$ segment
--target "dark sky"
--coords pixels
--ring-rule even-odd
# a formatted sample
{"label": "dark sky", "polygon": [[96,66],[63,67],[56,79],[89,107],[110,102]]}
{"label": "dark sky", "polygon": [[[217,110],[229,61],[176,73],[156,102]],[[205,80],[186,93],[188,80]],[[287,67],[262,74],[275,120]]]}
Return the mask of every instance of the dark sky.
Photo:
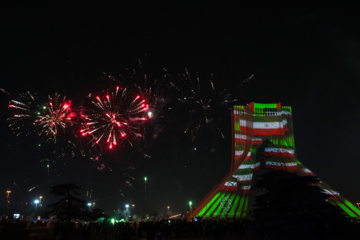
{"label": "dark sky", "polygon": [[[296,152],[298,159],[336,190],[353,202],[360,201],[360,192],[356,186],[360,182],[358,149],[360,132],[359,92],[360,86],[360,53],[359,18],[354,5],[309,5],[289,6],[279,1],[244,1],[240,4],[230,3],[168,3],[145,5],[140,3],[126,4],[120,6],[88,3],[78,4],[50,1],[31,1],[27,3],[8,2],[0,9],[1,49],[0,87],[15,95],[30,90],[45,95],[57,92],[76,101],[89,92],[109,88],[102,76],[103,72],[115,74],[127,68],[134,68],[141,58],[149,75],[156,75],[165,68],[172,73],[183,72],[186,67],[192,72],[199,72],[205,82],[213,72],[215,85],[232,91],[233,97],[239,99],[239,104],[246,104],[253,101],[266,103],[279,102],[293,107],[293,111]],[[172,113],[161,134],[148,150],[152,158],[143,159],[135,153],[127,153],[125,158],[120,154],[111,155],[113,171],[98,171],[93,163],[87,159],[70,159],[72,163],[49,175],[41,160],[54,158],[47,149],[36,149],[36,143],[29,138],[16,138],[10,132],[6,119],[10,114],[7,108],[9,96],[1,91],[1,147],[0,190],[4,196],[0,202],[1,210],[6,205],[5,191],[10,188],[13,207],[32,200],[39,195],[45,195],[50,203],[47,188],[57,183],[73,182],[82,187],[82,191],[93,188],[93,195],[98,207],[108,210],[123,208],[124,204],[132,201],[140,211],[150,211],[162,213],[169,204],[174,212],[186,212],[189,199],[196,204],[229,171],[231,154],[230,125],[225,129],[226,139],[216,142],[215,152],[205,148],[200,151],[193,151],[190,138],[182,133],[182,126],[174,120],[177,113]],[[144,199],[144,176],[148,176],[147,191],[147,207]],[[133,176],[132,187],[125,183],[128,174]],[[251,74],[255,75],[248,83],[241,85]],[[136,166],[134,170],[127,169],[128,162]],[[208,141],[198,143],[205,146]]]}

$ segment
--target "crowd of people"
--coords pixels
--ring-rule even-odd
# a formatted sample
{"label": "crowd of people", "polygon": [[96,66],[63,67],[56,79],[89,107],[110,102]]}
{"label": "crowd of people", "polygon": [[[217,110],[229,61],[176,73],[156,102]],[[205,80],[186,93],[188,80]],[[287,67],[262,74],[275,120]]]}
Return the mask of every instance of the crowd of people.
{"label": "crowd of people", "polygon": [[[0,222],[0,236],[10,239],[29,239],[44,240],[50,238],[56,240],[69,240],[82,239],[86,240],[99,239],[117,240],[122,239],[185,239],[189,238],[194,239],[202,238],[203,239],[223,239],[225,236],[231,239],[238,239],[237,237],[242,235],[249,221],[245,220],[200,220],[189,221],[177,219],[178,220],[163,219],[155,221],[139,221],[113,222],[108,219],[102,222],[82,223],[84,222],[55,222],[51,224],[48,222],[43,222],[33,223],[33,227],[27,228],[26,222],[12,222],[6,221]],[[42,227],[48,233],[46,236],[41,234],[37,236],[30,230]]]}
{"label": "crowd of people", "polygon": [[149,222],[143,221],[123,222],[113,223],[110,221],[106,221],[99,223],[93,223],[85,224],[70,222],[72,223],[56,223],[54,226],[54,237],[61,239],[91,239],[93,234],[98,239],[153,239],[186,238],[196,238],[221,239],[225,236],[230,237],[234,236],[234,239],[244,233],[248,220],[235,220],[237,221],[225,220],[214,221],[206,220],[207,221],[200,220],[194,221],[162,219],[162,220]]}
{"label": "crowd of people", "polygon": [[25,221],[0,221],[0,239],[43,240],[98,240],[102,239],[107,240],[121,240],[126,239],[135,240],[190,239],[208,239],[213,240],[227,239],[231,240],[236,239],[290,239],[294,240],[301,239],[357,239],[360,235],[359,223],[344,226],[345,228],[340,227],[339,230],[329,229],[324,225],[319,225],[313,228],[305,225],[294,225],[283,222],[270,221],[261,223],[247,219],[239,219],[237,220],[227,219],[222,220],[218,219],[193,219],[193,221],[188,221],[180,219],[162,219],[155,221],[138,221],[115,222],[105,218],[105,221],[99,222],[77,222],[73,221],[69,222],[64,221],[58,222],[35,222],[29,227]]}

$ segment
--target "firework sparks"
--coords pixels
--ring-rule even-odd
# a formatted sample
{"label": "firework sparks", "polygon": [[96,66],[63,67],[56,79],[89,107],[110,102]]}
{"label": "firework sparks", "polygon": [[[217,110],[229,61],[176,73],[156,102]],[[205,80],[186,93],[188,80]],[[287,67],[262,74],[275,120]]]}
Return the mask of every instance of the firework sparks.
{"label": "firework sparks", "polygon": [[169,86],[164,85],[168,82],[169,75],[166,69],[164,67],[160,74],[155,76],[153,74],[149,74],[144,71],[142,62],[139,58],[138,63],[138,67],[131,69],[126,69],[120,73],[117,77],[104,73],[108,78],[114,82],[119,82],[124,83],[128,86],[134,87],[142,98],[147,100],[149,108],[147,112],[147,119],[158,119],[163,117],[162,112],[166,104],[166,99],[164,93]]}
{"label": "firework sparks", "polygon": [[12,95],[10,93],[5,90],[1,88],[0,87],[0,91],[1,91],[7,94],[8,95]]}
{"label": "firework sparks", "polygon": [[91,140],[93,145],[101,143],[105,143],[109,149],[113,149],[117,145],[127,139],[131,146],[132,145],[131,140],[138,137],[142,137],[141,131],[139,129],[143,122],[147,120],[146,114],[149,108],[145,99],[143,99],[138,95],[134,96],[129,92],[127,88],[121,88],[117,86],[114,92],[103,94],[105,95],[97,96],[91,102],[91,106],[82,109],[81,116],[84,121],[83,127],[80,131],[82,136],[92,136]]}
{"label": "firework sparks", "polygon": [[27,191],[29,192],[33,191],[38,185],[32,187]]}
{"label": "firework sparks", "polygon": [[[139,58],[138,63],[134,68],[126,68],[122,70],[115,76],[111,74],[103,73],[110,80],[112,85],[125,85],[129,89],[136,92],[140,97],[140,99],[146,99],[147,111],[141,116],[147,119],[147,121],[142,121],[141,128],[136,131],[141,139],[141,144],[136,144],[136,150],[146,158],[150,158],[151,156],[145,153],[146,149],[155,143],[157,138],[165,127],[165,118],[164,109],[166,108],[168,99],[165,95],[169,87],[168,83],[169,75],[166,69],[162,68],[161,70],[155,73],[148,73],[144,68],[141,60]],[[130,140],[130,145],[132,144]]]}
{"label": "firework sparks", "polygon": [[66,101],[64,96],[63,100],[60,100],[60,95],[56,94],[54,98],[49,95],[49,101],[48,106],[43,108],[45,110],[43,114],[39,114],[38,118],[36,119],[35,123],[42,127],[43,131],[46,135],[52,135],[56,140],[59,128],[65,129],[67,122],[71,120],[75,115],[71,110],[71,101]]}
{"label": "firework sparks", "polygon": [[32,131],[37,133],[39,136],[44,135],[49,139],[53,139],[55,143],[60,129],[65,129],[67,125],[76,114],[71,111],[71,100],[67,101],[65,97],[61,98],[59,94],[55,93],[54,96],[48,96],[48,100],[46,104],[41,104],[34,94],[27,92],[20,95],[20,100],[11,100],[8,107],[13,109],[15,113],[13,117],[8,119],[11,121],[10,127],[17,136],[23,133],[28,134]]}
{"label": "firework sparks", "polygon": [[176,92],[178,96],[178,102],[182,103],[185,108],[187,113],[183,115],[187,118],[187,125],[183,133],[190,133],[191,135],[192,142],[195,142],[197,135],[202,128],[211,128],[213,132],[217,132],[220,137],[224,139],[224,134],[222,129],[220,120],[230,112],[228,111],[237,100],[232,98],[230,93],[225,89],[218,92],[215,87],[213,79],[213,74],[211,74],[208,82],[201,81],[198,72],[194,80],[186,68],[184,73],[178,75],[179,84],[173,82],[169,83]]}

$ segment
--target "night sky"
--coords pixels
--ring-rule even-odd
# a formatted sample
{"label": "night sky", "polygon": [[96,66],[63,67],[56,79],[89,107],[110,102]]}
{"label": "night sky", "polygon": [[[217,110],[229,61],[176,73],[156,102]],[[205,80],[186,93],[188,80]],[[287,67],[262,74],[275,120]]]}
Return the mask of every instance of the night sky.
{"label": "night sky", "polygon": [[[288,6],[279,1],[245,1],[241,4],[227,3],[164,3],[111,5],[86,3],[74,5],[63,1],[32,1],[25,3],[7,2],[0,12],[1,39],[0,44],[0,87],[15,96],[29,90],[45,96],[57,92],[72,100],[75,104],[90,92],[109,88],[108,80],[104,78],[103,72],[115,75],[127,69],[137,68],[140,59],[149,78],[161,76],[164,67],[173,76],[187,68],[190,73],[198,72],[202,81],[208,81],[213,72],[215,88],[227,89],[241,106],[251,102],[269,103],[278,102],[293,107],[294,128],[296,153],[299,160],[341,194],[353,202],[360,201],[360,192],[357,188],[360,178],[358,171],[360,167],[358,150],[360,131],[359,91],[360,87],[360,20],[354,5],[314,5]],[[225,139],[220,140],[213,134],[202,131],[195,151],[189,135],[184,134],[186,107],[164,112],[161,131],[145,150],[152,158],[145,158],[130,149],[108,154],[110,169],[98,170],[94,162],[86,158],[75,158],[58,159],[46,144],[39,148],[37,140],[31,137],[15,137],[8,127],[7,119],[11,114],[7,106],[11,97],[0,91],[1,104],[0,173],[0,211],[6,207],[5,190],[11,190],[11,206],[15,209],[23,202],[32,202],[38,195],[43,195],[45,205],[54,201],[47,193],[48,187],[60,183],[72,182],[81,187],[81,197],[86,200],[85,191],[92,189],[92,201],[96,201],[96,206],[109,212],[132,202],[139,213],[152,212],[162,214],[169,204],[173,213],[185,213],[188,209],[188,201],[198,202],[229,172],[231,156],[230,115],[213,118],[224,129]],[[49,176],[43,159],[56,160],[57,170],[51,168]],[[147,198],[145,202],[144,176],[149,177],[146,188]],[[249,82],[244,81],[254,75]]]}

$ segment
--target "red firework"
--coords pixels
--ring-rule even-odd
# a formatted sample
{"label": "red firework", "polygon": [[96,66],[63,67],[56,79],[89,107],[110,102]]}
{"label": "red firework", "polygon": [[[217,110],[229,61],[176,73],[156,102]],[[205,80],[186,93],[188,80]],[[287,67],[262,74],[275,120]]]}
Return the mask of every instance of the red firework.
{"label": "red firework", "polygon": [[83,127],[80,131],[82,136],[91,136],[92,145],[104,143],[109,149],[113,149],[117,145],[127,139],[132,146],[131,140],[138,137],[142,137],[141,126],[147,119],[146,114],[149,108],[145,99],[143,99],[138,95],[133,95],[125,88],[121,89],[118,85],[115,91],[97,96],[91,101],[91,105],[82,109],[81,116],[84,121]]}

